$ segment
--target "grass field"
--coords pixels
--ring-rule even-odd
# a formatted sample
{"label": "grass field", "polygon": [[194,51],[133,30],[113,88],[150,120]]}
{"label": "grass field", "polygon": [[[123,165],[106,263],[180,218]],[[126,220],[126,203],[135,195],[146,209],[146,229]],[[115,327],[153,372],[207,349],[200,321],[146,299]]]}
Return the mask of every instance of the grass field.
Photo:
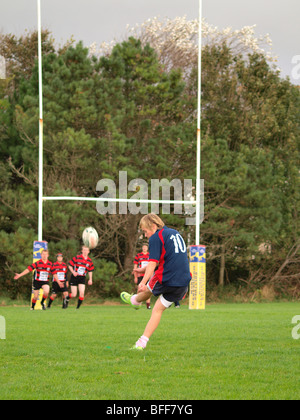
{"label": "grass field", "polygon": [[144,352],[135,352],[128,350],[142,333],[151,312],[144,308],[136,312],[126,305],[104,306],[83,306],[78,312],[71,304],[68,310],[62,310],[59,303],[55,302],[51,311],[30,311],[28,307],[0,307],[0,315],[6,320],[6,340],[0,340],[0,399],[49,399],[150,400],[255,399],[300,399],[300,341],[292,338],[292,318],[300,313],[300,303],[236,304],[209,305],[205,311],[190,311],[186,305],[179,309],[171,308],[165,312],[161,323]]}

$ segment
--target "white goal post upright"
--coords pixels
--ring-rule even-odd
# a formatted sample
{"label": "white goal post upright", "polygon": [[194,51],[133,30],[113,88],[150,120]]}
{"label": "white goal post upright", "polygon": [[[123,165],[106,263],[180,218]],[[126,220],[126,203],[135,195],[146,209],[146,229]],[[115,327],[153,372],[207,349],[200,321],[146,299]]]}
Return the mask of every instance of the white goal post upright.
{"label": "white goal post upright", "polygon": [[196,242],[195,245],[200,245],[200,215],[201,211],[200,207],[201,203],[200,194],[201,194],[200,189],[201,167],[201,94],[202,86],[201,82],[202,68],[202,0],[199,0],[199,31],[198,39],[199,37],[198,54],[198,94],[197,117],[197,158],[196,181],[196,230],[195,234],[196,238]]}
{"label": "white goal post upright", "polygon": [[42,45],[41,22],[41,0],[37,0],[38,27],[38,57],[39,79],[39,186],[38,209],[38,241],[42,241],[43,231],[43,94],[42,71]]}
{"label": "white goal post upright", "polygon": [[197,130],[197,157],[196,180],[196,244],[190,247],[190,270],[192,274],[192,278],[189,289],[189,309],[199,309],[204,310],[206,305],[206,247],[200,244],[200,219],[201,207],[200,193],[201,163],[201,98],[202,86],[201,82],[202,70],[202,0],[199,0],[199,32],[198,59],[198,99]]}

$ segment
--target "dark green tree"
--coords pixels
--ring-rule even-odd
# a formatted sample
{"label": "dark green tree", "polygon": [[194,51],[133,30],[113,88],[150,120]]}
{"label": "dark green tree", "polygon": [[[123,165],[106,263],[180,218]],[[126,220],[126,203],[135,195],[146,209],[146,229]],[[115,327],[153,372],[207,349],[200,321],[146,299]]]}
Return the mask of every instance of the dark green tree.
{"label": "dark green tree", "polygon": [[[201,242],[207,245],[209,283],[237,282],[263,284],[269,280],[276,284],[298,280],[296,268],[299,232],[299,90],[271,69],[263,56],[255,54],[244,57],[235,54],[225,45],[204,48],[203,57],[202,128],[202,176],[205,182],[205,220],[201,227]],[[44,101],[44,195],[93,197],[104,192],[96,191],[98,181],[107,178],[115,182],[117,196],[120,192],[119,173],[127,173],[127,183],[140,177],[148,186],[148,198],[151,198],[151,179],[192,179],[195,186],[196,146],[196,118],[197,68],[183,77],[180,69],[165,70],[153,49],[133,37],[114,47],[110,55],[97,59],[80,43],[55,51],[50,42],[43,61]],[[0,193],[1,239],[5,247],[0,253],[2,282],[1,289],[13,271],[27,263],[32,241],[37,235],[38,150],[38,68],[33,54],[32,62],[14,79],[15,90],[11,89],[10,78],[0,83],[1,152],[4,158],[0,170],[3,187]],[[116,206],[116,214],[99,214],[95,202],[44,202],[44,239],[49,241],[51,253],[63,249],[69,257],[79,250],[82,230],[87,224],[95,226],[100,235],[100,244],[93,253],[96,263],[95,292],[107,296],[117,294],[120,281],[130,274],[133,256],[139,239],[138,224],[141,214],[119,214],[120,205]],[[178,217],[171,207],[171,215],[162,215],[166,223],[181,230],[187,239],[195,236],[192,228],[183,226],[185,215]],[[24,292],[20,285],[12,284],[7,287],[14,296]],[[139,193],[139,188],[133,189],[127,196]]]}

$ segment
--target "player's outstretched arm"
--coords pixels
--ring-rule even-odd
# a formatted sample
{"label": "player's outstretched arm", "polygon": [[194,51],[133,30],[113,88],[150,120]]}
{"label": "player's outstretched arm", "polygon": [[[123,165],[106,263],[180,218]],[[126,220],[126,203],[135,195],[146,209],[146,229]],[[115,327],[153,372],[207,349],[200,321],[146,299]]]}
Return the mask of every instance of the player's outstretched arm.
{"label": "player's outstretched arm", "polygon": [[15,274],[14,279],[16,280],[23,276],[28,274],[30,271],[27,269],[25,269],[22,273],[18,274],[18,273]]}

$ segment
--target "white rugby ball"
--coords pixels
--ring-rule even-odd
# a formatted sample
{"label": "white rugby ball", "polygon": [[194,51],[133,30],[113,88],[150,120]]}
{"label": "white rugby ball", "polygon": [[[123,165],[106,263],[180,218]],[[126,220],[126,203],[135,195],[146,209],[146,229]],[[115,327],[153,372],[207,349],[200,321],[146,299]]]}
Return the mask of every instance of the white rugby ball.
{"label": "white rugby ball", "polygon": [[98,244],[99,238],[97,231],[92,227],[88,227],[84,229],[82,236],[82,238],[84,245],[91,249],[95,248]]}

